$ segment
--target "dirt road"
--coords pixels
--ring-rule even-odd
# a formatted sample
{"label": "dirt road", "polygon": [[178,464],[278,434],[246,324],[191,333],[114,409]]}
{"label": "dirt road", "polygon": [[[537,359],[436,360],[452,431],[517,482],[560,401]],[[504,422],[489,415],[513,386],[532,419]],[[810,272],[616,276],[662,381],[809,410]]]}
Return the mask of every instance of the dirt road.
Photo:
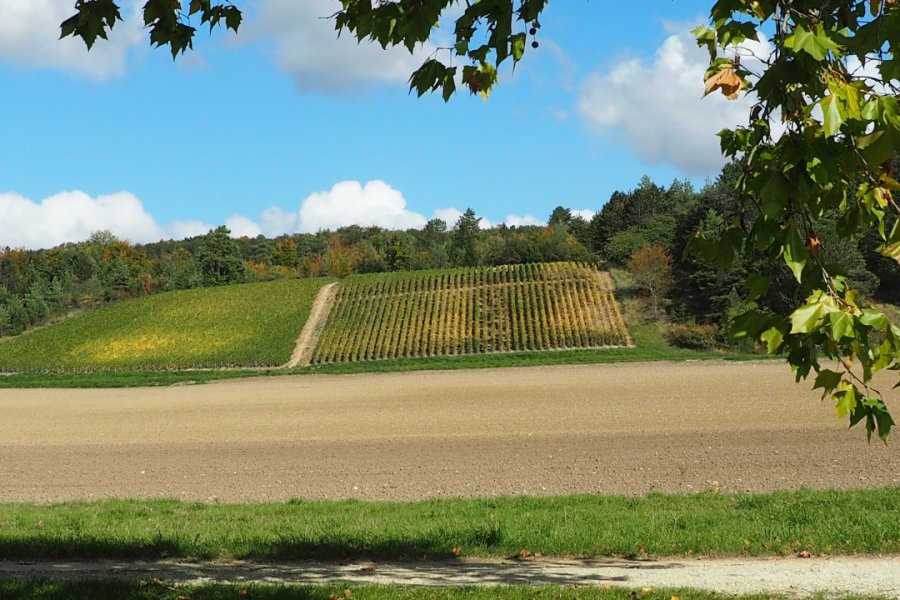
{"label": "dirt road", "polygon": [[327,584],[342,580],[350,585],[393,584],[425,586],[532,585],[594,585],[605,586],[706,589],[726,594],[782,594],[792,597],[805,597],[820,594],[826,597],[867,596],[900,599],[900,557],[832,557],[807,559],[773,559],[733,558],[713,560],[670,559],[631,561],[619,559],[461,560],[405,563],[343,562],[339,564],[313,561],[286,563],[215,562],[211,563],[172,562],[54,561],[0,562],[0,579],[66,581],[101,578],[129,581],[149,581],[156,577],[168,583],[202,584],[210,582],[239,584],[251,581],[273,584]]}
{"label": "dirt road", "polygon": [[[867,444],[862,430],[845,431],[847,424],[805,384],[796,385],[786,365],[778,362],[752,363],[657,363],[343,376],[337,377],[303,376],[230,381],[198,386],[128,390],[0,390],[0,501],[48,501],[110,497],[170,497],[206,501],[252,501],[309,498],[415,499],[428,497],[526,494],[686,492],[715,488],[727,491],[900,485],[900,445]],[[900,413],[900,398],[896,393],[888,400],[895,414]]]}

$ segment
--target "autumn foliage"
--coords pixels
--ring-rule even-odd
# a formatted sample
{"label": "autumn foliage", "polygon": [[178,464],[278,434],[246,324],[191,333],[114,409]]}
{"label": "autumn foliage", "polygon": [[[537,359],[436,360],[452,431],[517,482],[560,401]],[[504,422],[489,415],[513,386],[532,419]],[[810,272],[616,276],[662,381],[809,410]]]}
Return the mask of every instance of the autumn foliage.
{"label": "autumn foliage", "polygon": [[659,300],[674,282],[673,269],[673,260],[669,253],[660,246],[652,245],[647,245],[635,251],[627,263],[627,267],[636,285],[649,294],[652,300],[653,314],[657,315]]}

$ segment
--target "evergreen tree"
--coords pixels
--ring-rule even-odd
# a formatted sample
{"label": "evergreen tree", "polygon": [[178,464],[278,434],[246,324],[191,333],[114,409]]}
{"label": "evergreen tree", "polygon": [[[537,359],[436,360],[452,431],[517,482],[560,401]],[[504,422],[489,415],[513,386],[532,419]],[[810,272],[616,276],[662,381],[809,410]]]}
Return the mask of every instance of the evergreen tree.
{"label": "evergreen tree", "polygon": [[239,283],[246,281],[246,267],[242,258],[240,248],[236,241],[232,239],[230,230],[224,226],[220,226],[202,238],[197,255],[200,272],[204,285],[211,286]]}

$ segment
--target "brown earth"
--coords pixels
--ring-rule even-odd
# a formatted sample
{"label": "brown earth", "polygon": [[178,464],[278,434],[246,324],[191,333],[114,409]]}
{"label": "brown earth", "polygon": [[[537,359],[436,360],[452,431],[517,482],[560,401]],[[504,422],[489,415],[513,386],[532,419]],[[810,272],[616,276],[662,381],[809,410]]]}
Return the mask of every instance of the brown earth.
{"label": "brown earth", "polygon": [[[206,501],[255,501],[310,498],[416,499],[437,496],[477,496],[523,494],[690,492],[708,489],[760,491],[801,488],[852,488],[900,485],[900,447],[866,442],[862,429],[846,430],[847,422],[836,417],[830,402],[821,402],[809,383],[795,384],[788,368],[780,362],[752,363],[644,363],[339,376],[293,376],[229,381],[197,386],[116,390],[1,390],[0,399],[0,501],[49,501],[111,497],[170,497]],[[888,401],[895,414],[900,413],[900,395],[893,391]],[[879,382],[885,390],[894,383],[889,376]]]}

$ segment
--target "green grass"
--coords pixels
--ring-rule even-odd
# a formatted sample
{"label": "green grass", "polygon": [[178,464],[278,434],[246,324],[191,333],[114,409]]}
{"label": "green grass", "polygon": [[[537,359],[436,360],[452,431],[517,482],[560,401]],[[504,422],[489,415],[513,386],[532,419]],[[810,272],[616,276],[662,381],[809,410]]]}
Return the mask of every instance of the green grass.
{"label": "green grass", "polygon": [[436,500],[408,503],[386,503],[302,501],[272,504],[218,505],[172,501],[115,500],[50,505],[0,504],[0,556],[9,560],[39,558],[78,559],[228,558],[266,560],[369,558],[401,559],[450,558],[458,546],[464,556],[516,556],[522,549],[549,556],[570,556],[783,555],[806,549],[825,554],[900,553],[900,488],[859,491],[803,491],[756,495],[744,494],[652,495],[645,497],[593,496]]}
{"label": "green grass", "polygon": [[0,371],[78,372],[112,370],[162,370],[231,367],[275,366],[288,361],[299,333],[308,316],[316,293],[326,280],[307,279],[227,286],[164,293],[112,305],[76,316],[59,323],[0,342]]}
{"label": "green grass", "polygon": [[[768,594],[761,594],[734,596],[695,590],[660,589],[636,591],[625,587],[563,586],[512,586],[473,588],[436,588],[389,586],[363,586],[340,583],[318,586],[297,586],[254,584],[171,585],[165,582],[157,584],[150,582],[84,582],[54,583],[37,581],[33,582],[0,582],[0,597],[27,600],[310,600],[333,600],[337,598],[349,600],[635,600],[669,600],[674,596],[688,600],[767,600],[793,597]],[[843,600],[859,600],[877,598],[864,596],[848,596]],[[825,597],[818,594],[813,600]]]}

